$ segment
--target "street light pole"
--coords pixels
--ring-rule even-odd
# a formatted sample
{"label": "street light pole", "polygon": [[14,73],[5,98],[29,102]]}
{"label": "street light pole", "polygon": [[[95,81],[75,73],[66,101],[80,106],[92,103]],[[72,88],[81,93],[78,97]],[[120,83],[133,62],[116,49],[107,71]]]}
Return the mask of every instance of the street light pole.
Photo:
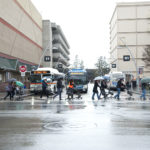
{"label": "street light pole", "polygon": [[124,45],[128,50],[131,56],[135,66],[136,72],[137,82],[138,92],[139,90],[139,82],[138,71],[137,64],[134,57],[133,56],[130,49],[129,48],[126,44],[122,39],[120,36],[119,38]]}

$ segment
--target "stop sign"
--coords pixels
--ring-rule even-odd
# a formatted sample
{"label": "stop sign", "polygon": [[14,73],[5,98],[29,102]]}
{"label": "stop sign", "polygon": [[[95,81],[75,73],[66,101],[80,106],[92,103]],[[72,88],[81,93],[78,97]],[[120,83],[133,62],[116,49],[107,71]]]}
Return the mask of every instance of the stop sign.
{"label": "stop sign", "polygon": [[24,65],[25,66],[20,66],[19,68],[20,72],[26,72],[27,71],[27,67]]}

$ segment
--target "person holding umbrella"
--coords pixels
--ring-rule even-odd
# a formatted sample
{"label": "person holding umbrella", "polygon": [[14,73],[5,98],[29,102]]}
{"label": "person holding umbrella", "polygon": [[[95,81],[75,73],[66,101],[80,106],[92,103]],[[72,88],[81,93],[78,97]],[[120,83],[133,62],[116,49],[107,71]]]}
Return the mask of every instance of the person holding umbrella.
{"label": "person holding umbrella", "polygon": [[100,99],[98,93],[98,88],[97,90],[98,86],[100,88],[99,84],[99,80],[95,80],[94,83],[93,91],[92,100],[94,100],[95,93],[97,95],[98,101]]}
{"label": "person holding umbrella", "polygon": [[45,77],[42,81],[42,91],[40,97],[41,98],[42,98],[43,94],[46,94],[47,98],[50,97],[48,95],[47,88],[48,84],[47,83],[47,79]]}
{"label": "person holding umbrella", "polygon": [[59,100],[61,100],[61,95],[63,86],[62,83],[62,79],[60,77],[57,81],[57,94],[52,98],[54,98],[59,95]]}
{"label": "person holding umbrella", "polygon": [[117,94],[113,97],[116,98],[119,100],[120,100],[120,96],[121,88],[125,85],[123,83],[124,79],[122,78],[120,78],[117,83]]}
{"label": "person holding umbrella", "polygon": [[141,100],[143,97],[143,100],[146,100],[146,96],[145,98],[146,92],[146,83],[142,83],[141,87],[142,89],[142,93],[140,97]]}
{"label": "person holding umbrella", "polygon": [[8,96],[9,96],[11,101],[12,97],[12,82],[10,82],[9,82],[7,87],[6,85],[6,92],[7,92],[5,97],[4,98],[5,101]]}

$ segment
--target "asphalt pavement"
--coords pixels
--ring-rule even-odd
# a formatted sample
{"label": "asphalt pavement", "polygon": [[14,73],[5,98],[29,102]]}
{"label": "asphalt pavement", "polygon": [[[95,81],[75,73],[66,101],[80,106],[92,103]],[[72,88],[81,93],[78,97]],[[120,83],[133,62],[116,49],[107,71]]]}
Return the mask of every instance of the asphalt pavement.
{"label": "asphalt pavement", "polygon": [[98,100],[97,99],[93,100],[91,99],[92,93],[92,89],[93,85],[91,83],[89,86],[89,92],[86,94],[82,94],[82,99],[78,99],[76,95],[74,100],[67,100],[66,92],[64,91],[62,96],[63,100],[59,101],[58,97],[54,100],[50,98],[47,99],[46,96],[41,99],[40,100],[39,95],[35,96],[29,96],[20,101],[0,100],[0,150],[46,150],[50,149],[61,150],[77,150],[75,149],[84,150],[131,150],[149,150],[150,144],[150,100],[143,101],[139,99],[139,95],[133,95],[135,99],[127,100],[128,96],[126,92],[121,92],[121,98],[119,101],[110,96],[107,100],[102,99]]}

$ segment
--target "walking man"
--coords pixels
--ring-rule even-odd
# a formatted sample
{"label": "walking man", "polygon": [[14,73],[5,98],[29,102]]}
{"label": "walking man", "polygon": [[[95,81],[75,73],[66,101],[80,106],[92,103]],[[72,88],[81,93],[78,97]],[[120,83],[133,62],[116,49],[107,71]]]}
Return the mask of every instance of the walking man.
{"label": "walking man", "polygon": [[96,88],[101,87],[99,85],[99,81],[97,80],[95,80],[93,90],[92,100],[94,100],[95,93],[97,95],[98,101],[100,99],[98,93],[98,89]]}
{"label": "walking man", "polygon": [[6,92],[7,92],[5,97],[4,98],[5,101],[8,96],[9,96],[11,101],[12,97],[12,82],[7,85],[9,86],[6,86]]}
{"label": "walking man", "polygon": [[142,93],[140,97],[142,99],[143,97],[143,100],[146,100],[145,94],[146,96],[146,83],[142,83]]}
{"label": "walking man", "polygon": [[45,95],[46,93],[47,99],[48,97],[47,86],[48,86],[46,77],[43,81],[42,79],[42,91],[40,97],[41,99],[44,93]]}
{"label": "walking man", "polygon": [[121,82],[123,82],[123,79],[119,79],[119,81],[117,83],[117,94],[113,97],[116,98],[119,100],[120,100],[120,96],[121,88],[122,87],[125,85]]}
{"label": "walking man", "polygon": [[61,100],[61,95],[63,86],[62,83],[62,79],[60,77],[57,81],[57,94],[52,98],[54,98],[59,95],[59,100]]}

